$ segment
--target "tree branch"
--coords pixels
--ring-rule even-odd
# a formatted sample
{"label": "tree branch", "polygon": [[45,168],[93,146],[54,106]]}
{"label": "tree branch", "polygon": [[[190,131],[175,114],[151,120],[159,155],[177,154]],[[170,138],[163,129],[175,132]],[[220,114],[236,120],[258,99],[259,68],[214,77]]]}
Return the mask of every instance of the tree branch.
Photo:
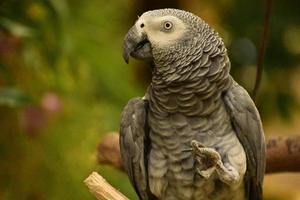
{"label": "tree branch", "polygon": [[267,161],[266,174],[270,173],[291,172],[300,172],[300,137],[298,136],[290,136],[286,137],[272,137],[267,140]]}
{"label": "tree branch", "polygon": [[87,186],[92,194],[99,200],[130,200],[127,198],[116,189],[109,184],[104,178],[97,173],[95,172],[91,173],[88,178],[86,178],[84,182]]}
{"label": "tree branch", "polygon": [[97,148],[97,160],[99,164],[106,164],[111,165],[119,169],[123,170],[123,167],[121,159],[119,143],[119,134],[116,132],[111,132],[113,133],[109,133],[103,138],[102,138]]}
{"label": "tree branch", "polygon": [[[288,136],[286,137],[272,137],[266,140],[267,146],[266,173],[268,174],[272,173],[289,172],[300,172],[300,136]],[[123,170],[122,163],[120,155],[119,140],[118,133],[111,133],[102,139],[98,147],[98,155],[97,153],[98,162],[102,164],[108,164],[116,167],[119,169]]]}

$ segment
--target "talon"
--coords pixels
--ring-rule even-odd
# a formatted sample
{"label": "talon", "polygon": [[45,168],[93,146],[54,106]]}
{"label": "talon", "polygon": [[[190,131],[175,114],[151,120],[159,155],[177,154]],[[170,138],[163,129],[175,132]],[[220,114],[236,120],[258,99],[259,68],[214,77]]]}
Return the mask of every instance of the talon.
{"label": "talon", "polygon": [[209,174],[205,171],[200,171],[202,170],[197,169],[197,171],[203,178],[208,179],[209,178]]}
{"label": "talon", "polygon": [[202,148],[206,146],[203,145],[199,142],[195,140],[192,140],[191,142],[191,146],[195,148]]}
{"label": "talon", "polygon": [[190,149],[185,149],[181,151],[183,152],[189,152],[195,150],[192,148],[188,148]]}
{"label": "talon", "polygon": [[215,169],[214,167],[210,168],[209,168],[205,170],[201,170],[197,168],[197,171],[203,178],[207,179],[211,178],[210,177],[213,173]]}
{"label": "talon", "polygon": [[204,171],[202,171],[200,175],[206,179],[208,179],[210,177],[208,173]]}

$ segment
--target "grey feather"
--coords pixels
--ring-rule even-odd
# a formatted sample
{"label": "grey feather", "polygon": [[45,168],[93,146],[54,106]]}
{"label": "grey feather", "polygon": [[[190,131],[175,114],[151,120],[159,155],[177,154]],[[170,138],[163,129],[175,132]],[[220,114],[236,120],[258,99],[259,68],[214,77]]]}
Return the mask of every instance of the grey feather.
{"label": "grey feather", "polygon": [[130,100],[124,109],[122,115],[121,119],[120,134],[120,147],[123,164],[131,182],[141,200],[150,200],[155,199],[149,191],[147,175],[147,159],[150,146],[149,143],[147,123],[146,118],[147,118],[148,102],[139,98],[135,98]]}
{"label": "grey feather", "polygon": [[230,89],[224,93],[224,101],[229,114],[230,114],[232,123],[237,135],[245,150],[247,158],[247,172],[245,176],[246,195],[248,200],[262,200],[262,186],[265,170],[265,142],[263,130],[259,114],[251,98],[245,90],[235,82]]}

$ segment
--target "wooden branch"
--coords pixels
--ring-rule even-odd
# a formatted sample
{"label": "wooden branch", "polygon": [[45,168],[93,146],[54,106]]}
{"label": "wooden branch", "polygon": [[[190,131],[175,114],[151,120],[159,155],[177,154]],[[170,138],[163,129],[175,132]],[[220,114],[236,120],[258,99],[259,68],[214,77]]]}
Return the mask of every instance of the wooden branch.
{"label": "wooden branch", "polygon": [[[291,172],[300,172],[300,136],[288,136],[284,137],[272,137],[267,140],[267,154],[266,173],[268,174],[272,173]],[[102,139],[98,147],[98,162],[102,164],[108,164],[116,167],[119,169],[123,170],[121,158],[120,156],[119,141],[118,133],[111,133]]]}
{"label": "wooden branch", "polygon": [[267,164],[266,173],[292,172],[300,172],[300,136],[291,136],[287,137],[272,137],[267,140]]}
{"label": "wooden branch", "polygon": [[119,141],[119,134],[116,132],[111,132],[113,133],[109,133],[103,138],[102,138],[100,143],[97,148],[97,157],[98,163],[104,164],[108,164],[113,166],[119,169],[123,170],[123,169],[120,152]]}
{"label": "wooden branch", "polygon": [[95,172],[91,173],[88,178],[86,178],[84,182],[87,186],[92,194],[99,200],[130,200],[127,198],[116,189],[109,184],[104,178],[97,173]]}

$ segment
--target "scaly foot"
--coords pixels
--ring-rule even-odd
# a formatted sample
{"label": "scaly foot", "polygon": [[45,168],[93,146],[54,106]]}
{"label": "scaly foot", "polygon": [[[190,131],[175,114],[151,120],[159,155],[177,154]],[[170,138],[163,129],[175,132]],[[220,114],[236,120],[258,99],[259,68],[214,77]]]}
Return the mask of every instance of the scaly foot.
{"label": "scaly foot", "polygon": [[191,143],[192,148],[190,149],[194,152],[195,156],[197,171],[200,175],[206,179],[210,178],[214,171],[216,171],[218,175],[220,180],[227,184],[232,186],[236,185],[240,182],[241,178],[241,177],[237,170],[232,166],[229,163],[223,164],[222,159],[220,155],[215,149],[206,147],[202,144],[196,140],[192,140]]}
{"label": "scaly foot", "polygon": [[208,179],[216,169],[216,165],[221,162],[221,157],[220,155],[215,149],[206,147],[202,144],[199,142],[195,140],[192,140],[191,143],[192,149],[195,155],[196,162],[197,162],[196,166],[197,168],[197,172],[206,179]]}

